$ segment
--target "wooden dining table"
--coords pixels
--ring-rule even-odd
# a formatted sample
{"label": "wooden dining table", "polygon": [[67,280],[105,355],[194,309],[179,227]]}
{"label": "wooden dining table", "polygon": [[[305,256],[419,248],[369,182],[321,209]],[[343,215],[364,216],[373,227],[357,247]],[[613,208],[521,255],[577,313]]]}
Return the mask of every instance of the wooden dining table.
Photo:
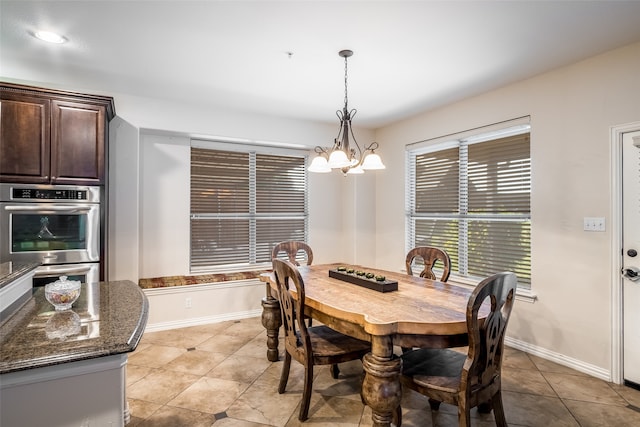
{"label": "wooden dining table", "polygon": [[[466,309],[471,290],[464,287],[400,273],[359,266],[351,266],[344,264],[324,264],[298,267],[305,286],[305,315],[310,317],[344,334],[371,342],[371,352],[363,357],[364,378],[362,388],[363,401],[373,410],[373,427],[391,426],[394,411],[400,403],[402,393],[399,375],[402,369],[401,360],[394,352],[394,346],[444,348],[468,345],[466,317]],[[278,343],[279,329],[282,323],[274,273],[264,273],[259,277],[266,285],[266,295],[263,299],[262,325],[267,329],[267,358],[271,361],[278,361]],[[341,266],[345,266],[384,277],[389,281],[398,281],[397,291],[381,292],[331,277],[328,272]]]}

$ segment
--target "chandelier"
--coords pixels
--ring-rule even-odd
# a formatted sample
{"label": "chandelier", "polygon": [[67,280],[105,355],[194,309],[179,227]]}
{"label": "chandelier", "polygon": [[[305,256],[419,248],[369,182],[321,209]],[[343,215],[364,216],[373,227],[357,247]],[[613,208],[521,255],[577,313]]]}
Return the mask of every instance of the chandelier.
{"label": "chandelier", "polygon": [[[340,169],[345,176],[348,174],[362,174],[366,170],[371,170],[386,169],[379,155],[373,151],[379,147],[378,142],[374,142],[367,146],[363,150],[357,142],[353,132],[351,122],[357,111],[356,109],[348,110],[348,103],[347,78],[348,77],[347,66],[347,58],[353,55],[352,50],[343,50],[338,53],[340,57],[344,57],[345,67],[345,72],[344,83],[345,87],[344,106],[342,110],[337,110],[336,114],[340,122],[339,131],[332,147],[328,148],[317,146],[314,150],[317,154],[308,169],[311,172],[325,173],[330,172],[334,169]],[[350,144],[350,139],[355,146],[354,148]]]}

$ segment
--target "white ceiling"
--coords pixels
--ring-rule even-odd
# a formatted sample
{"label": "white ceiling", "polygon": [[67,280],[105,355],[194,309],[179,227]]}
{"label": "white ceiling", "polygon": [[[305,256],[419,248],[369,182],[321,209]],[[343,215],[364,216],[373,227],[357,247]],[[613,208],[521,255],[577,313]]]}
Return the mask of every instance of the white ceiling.
{"label": "white ceiling", "polygon": [[[376,127],[463,98],[477,94],[640,40],[640,1],[212,1],[114,1],[94,0],[72,1],[0,1],[0,77],[41,82],[74,90],[90,90],[113,94],[124,93],[311,120],[338,123],[334,113],[344,102],[344,61],[337,53],[344,48],[355,51],[348,63],[349,107],[359,109],[354,121],[357,126]],[[70,41],[62,45],[47,45],[29,35],[38,28],[63,33]]]}

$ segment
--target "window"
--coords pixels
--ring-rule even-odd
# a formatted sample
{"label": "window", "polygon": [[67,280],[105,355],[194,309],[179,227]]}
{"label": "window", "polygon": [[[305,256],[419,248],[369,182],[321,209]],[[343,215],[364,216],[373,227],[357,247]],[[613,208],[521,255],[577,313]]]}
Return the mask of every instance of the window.
{"label": "window", "polygon": [[296,240],[307,241],[308,224],[306,155],[293,154],[287,150],[273,150],[263,152],[248,148],[243,151],[216,148],[226,148],[224,144],[215,144],[216,149],[200,148],[191,144],[191,245],[190,268],[192,272],[231,271],[252,268],[264,268],[271,265],[271,250],[276,243],[286,240]]}
{"label": "window", "polygon": [[531,288],[531,228],[530,211],[531,169],[529,124],[519,124],[496,130],[482,131],[410,145],[407,151],[407,250],[416,246],[436,246],[444,249],[449,253],[452,263],[452,276],[479,280],[501,271],[512,271],[517,274],[520,288]]}

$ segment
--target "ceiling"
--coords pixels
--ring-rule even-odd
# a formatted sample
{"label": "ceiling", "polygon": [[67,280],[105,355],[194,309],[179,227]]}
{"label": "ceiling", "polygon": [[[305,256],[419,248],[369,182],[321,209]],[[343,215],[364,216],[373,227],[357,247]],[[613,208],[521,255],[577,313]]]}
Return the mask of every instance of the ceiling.
{"label": "ceiling", "polygon": [[[0,0],[0,76],[6,79],[35,81],[66,89],[111,94],[127,94],[323,122],[337,122],[334,112],[344,104],[344,61],[337,52],[346,48],[355,52],[348,62],[348,85],[349,107],[358,109],[354,125],[375,128],[454,101],[485,92],[620,46],[640,41],[640,1],[216,1],[100,1],[12,1]],[[62,33],[70,41],[61,45],[48,45],[29,35],[38,28]]]}

